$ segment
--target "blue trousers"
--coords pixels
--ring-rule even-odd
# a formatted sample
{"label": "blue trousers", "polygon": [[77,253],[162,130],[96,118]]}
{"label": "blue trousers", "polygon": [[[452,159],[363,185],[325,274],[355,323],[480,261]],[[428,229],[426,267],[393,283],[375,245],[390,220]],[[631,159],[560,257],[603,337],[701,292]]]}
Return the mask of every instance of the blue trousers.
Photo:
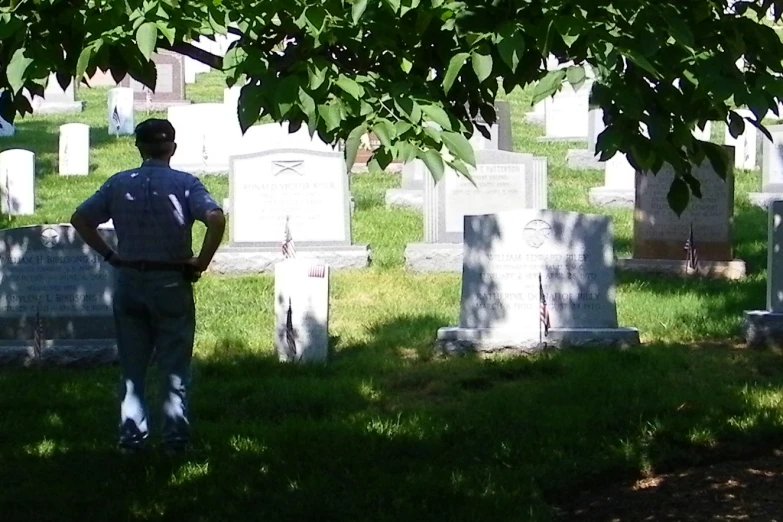
{"label": "blue trousers", "polygon": [[120,395],[120,446],[142,448],[149,434],[148,412],[145,397],[146,374],[154,355],[162,375],[161,389],[162,403],[162,435],[164,444],[175,445],[186,443],[190,437],[190,427],[188,417],[188,397],[195,326],[195,310],[192,285],[179,272],[155,271],[140,271],[129,268],[115,269],[115,290],[113,303],[119,358],[122,376]]}

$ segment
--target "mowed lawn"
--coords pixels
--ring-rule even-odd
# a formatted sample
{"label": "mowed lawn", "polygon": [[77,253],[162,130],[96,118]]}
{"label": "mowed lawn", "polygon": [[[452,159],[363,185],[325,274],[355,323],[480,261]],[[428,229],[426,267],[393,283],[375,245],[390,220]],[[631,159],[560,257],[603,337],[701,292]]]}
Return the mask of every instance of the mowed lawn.
{"label": "mowed lawn", "polygon": [[[122,457],[113,450],[118,369],[0,369],[0,521],[33,520],[383,520],[551,520],[553,508],[586,488],[713,460],[753,454],[783,442],[783,362],[777,353],[745,351],[738,336],[743,310],[763,308],[765,301],[766,215],[748,205],[746,193],[760,185],[760,172],[739,172],[736,181],[735,256],[747,261],[750,274],[743,282],[684,280],[656,276],[618,274],[618,313],[621,325],[639,327],[644,347],[627,351],[584,350],[552,353],[530,358],[439,358],[432,348],[437,328],[458,323],[459,275],[410,275],[402,268],[404,245],[422,238],[422,219],[417,212],[384,209],[384,190],[400,185],[398,175],[353,175],[353,241],[372,246],[373,267],[331,276],[332,359],[326,367],[295,367],[278,364],[271,355],[273,278],[266,276],[232,277],[206,276],[197,286],[198,328],[192,404],[197,452],[174,460],[154,450],[137,458]],[[87,110],[78,116],[28,117],[18,123],[16,137],[0,141],[0,149],[23,147],[37,152],[37,215],[4,221],[4,226],[66,222],[75,206],[112,173],[139,164],[131,137],[111,138],[106,133],[106,89],[81,89]],[[565,151],[585,144],[539,144],[540,128],[523,122],[529,98],[524,92],[511,93],[515,149],[549,157],[550,208],[612,214],[617,256],[631,254],[632,212],[590,208],[586,190],[604,183],[601,172],[568,172]],[[92,172],[88,177],[60,178],[57,174],[58,125],[75,121],[91,124]],[[202,75],[189,92],[195,101],[221,100],[223,83],[217,74]],[[228,193],[227,177],[211,176],[204,181],[219,199]]]}

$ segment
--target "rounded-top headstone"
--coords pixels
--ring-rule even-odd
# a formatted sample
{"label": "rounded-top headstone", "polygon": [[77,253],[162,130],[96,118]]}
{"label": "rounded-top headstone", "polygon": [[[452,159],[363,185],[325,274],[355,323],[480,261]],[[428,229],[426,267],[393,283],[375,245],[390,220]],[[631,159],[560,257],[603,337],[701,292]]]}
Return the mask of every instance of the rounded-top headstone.
{"label": "rounded-top headstone", "polygon": [[15,133],[15,128],[13,124],[0,117],[0,137],[12,137]]}
{"label": "rounded-top headstone", "polygon": [[12,149],[0,152],[0,210],[5,214],[13,216],[34,214],[35,210],[35,154],[31,151],[20,149]]}
{"label": "rounded-top headstone", "polygon": [[59,175],[87,175],[89,171],[89,126],[81,123],[71,123],[60,126],[59,157]]}
{"label": "rounded-top headstone", "polygon": [[129,135],[133,134],[135,126],[134,117],[134,92],[132,88],[126,87],[118,87],[110,90],[108,98],[108,130],[110,135]]}

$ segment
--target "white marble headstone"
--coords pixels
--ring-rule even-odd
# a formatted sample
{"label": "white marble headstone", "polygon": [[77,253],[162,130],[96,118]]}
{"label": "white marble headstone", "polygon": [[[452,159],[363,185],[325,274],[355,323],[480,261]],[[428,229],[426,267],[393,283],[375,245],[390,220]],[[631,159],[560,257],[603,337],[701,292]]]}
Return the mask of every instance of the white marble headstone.
{"label": "white marble headstone", "polygon": [[79,123],[64,124],[60,127],[59,150],[59,175],[87,175],[89,171],[90,129],[88,125]]}
{"label": "white marble headstone", "polygon": [[[735,169],[742,169],[753,170],[757,168],[757,143],[758,131],[756,127],[751,124],[746,120],[744,132],[735,139],[731,134],[727,125],[726,127],[724,144],[735,147]],[[748,116],[755,119],[751,112],[746,110],[738,110],[737,113],[744,117]]]}
{"label": "white marble headstone", "polygon": [[697,139],[703,141],[711,141],[711,122],[709,121],[705,124],[704,128],[700,128],[697,124],[693,131],[693,136]]}
{"label": "white marble headstone", "polygon": [[329,266],[319,260],[303,258],[304,259],[289,259],[275,264],[275,301],[274,305],[276,321],[275,332],[275,346],[280,362],[326,362],[328,354],[329,332]]}
{"label": "white marble headstone", "polygon": [[774,126],[767,126],[767,129],[774,140],[770,142],[766,137],[763,139],[762,176],[762,191],[767,192],[778,192],[783,191],[783,125],[778,125]]}
{"label": "white marble headstone", "polygon": [[437,185],[432,178],[425,175],[424,186],[424,238],[426,243],[461,243],[463,236],[463,222],[465,216],[521,208],[547,208],[547,181],[546,160],[540,161],[531,155],[504,151],[476,151],[476,168],[469,167],[473,182],[449,168]]}
{"label": "white marble headstone", "polygon": [[12,216],[21,215],[31,215],[35,213],[35,154],[31,151],[19,149],[13,149],[0,152],[0,208],[4,214]]}
{"label": "white marble headstone", "polygon": [[321,140],[317,134],[311,137],[306,126],[302,127],[294,133],[288,133],[288,123],[268,123],[254,126],[248,129],[244,135],[232,147],[232,155],[239,155],[281,149],[305,149],[324,152],[334,152],[336,148]]}
{"label": "white marble headstone", "polygon": [[126,87],[117,87],[109,90],[108,101],[108,129],[110,135],[130,135],[134,133],[135,126],[134,113],[134,92],[132,88]]}
{"label": "white marble headstone", "polygon": [[171,167],[189,172],[202,172],[211,173],[228,171],[229,157],[233,148],[239,141],[242,135],[236,115],[231,113],[223,103],[207,103],[169,107],[168,112],[168,119],[175,128],[177,149],[171,160]]}
{"label": "white marble headstone", "polygon": [[636,172],[634,168],[628,160],[626,154],[618,152],[605,163],[605,186],[608,188],[633,191],[635,190],[635,178]]}
{"label": "white marble headstone", "polygon": [[545,138],[552,139],[564,139],[585,140],[588,136],[589,93],[592,87],[592,82],[586,82],[576,91],[569,85],[564,85],[562,89],[552,97],[545,99]]}
{"label": "white marble headstone", "polygon": [[343,154],[338,152],[324,152],[302,149],[282,149],[232,157],[229,182],[231,206],[230,237],[232,246],[253,245],[263,247],[279,247],[287,218],[289,220],[297,246],[317,245],[324,246],[351,245],[350,202],[349,181]]}

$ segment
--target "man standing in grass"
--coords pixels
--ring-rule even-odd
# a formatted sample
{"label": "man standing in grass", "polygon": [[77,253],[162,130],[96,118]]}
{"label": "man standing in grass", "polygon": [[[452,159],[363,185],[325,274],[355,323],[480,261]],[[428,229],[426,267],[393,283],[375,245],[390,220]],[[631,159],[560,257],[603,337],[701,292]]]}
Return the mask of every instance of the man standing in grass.
{"label": "man standing in grass", "polygon": [[[185,448],[191,437],[187,407],[195,325],[195,310],[192,285],[209,265],[221,241],[226,226],[223,211],[199,180],[191,174],[171,169],[169,163],[176,149],[174,128],[168,120],[148,119],[135,128],[136,145],[144,162],[140,167],[115,174],[104,183],[96,193],[81,204],[73,214],[71,222],[84,241],[115,268],[114,314],[122,378],[119,447],[126,450],[142,450],[149,433],[145,397],[146,373],[154,351],[163,375],[163,449],[176,452]],[[207,231],[199,256],[193,257],[191,230],[195,219],[206,223]],[[118,240],[117,253],[99,235],[96,227],[112,219]]]}

